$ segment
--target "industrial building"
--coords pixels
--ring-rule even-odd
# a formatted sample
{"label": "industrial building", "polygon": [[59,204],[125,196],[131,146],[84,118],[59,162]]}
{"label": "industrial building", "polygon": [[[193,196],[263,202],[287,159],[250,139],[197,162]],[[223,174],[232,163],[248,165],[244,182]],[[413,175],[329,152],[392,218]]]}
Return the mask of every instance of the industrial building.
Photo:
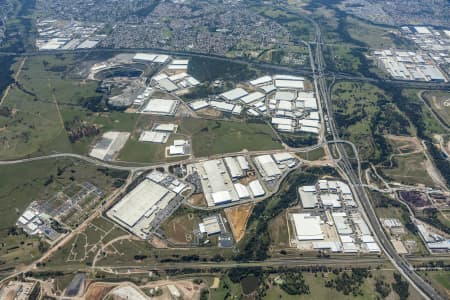
{"label": "industrial building", "polygon": [[317,207],[319,202],[318,203],[318,198],[316,194],[316,190],[315,186],[302,186],[298,188],[298,191],[302,206],[305,209],[312,209]]}
{"label": "industrial building", "polygon": [[255,163],[260,173],[266,181],[274,180],[280,176],[282,175],[282,173],[277,164],[274,160],[271,155],[262,155],[254,158]]}
{"label": "industrial building", "polygon": [[202,233],[206,233],[208,237],[209,236],[220,234],[223,231],[227,231],[223,229],[225,228],[222,216],[219,214],[203,218],[202,223],[199,224],[199,231]]}
{"label": "industrial building", "polygon": [[181,139],[177,139],[173,141],[173,145],[171,145],[166,148],[166,156],[180,156],[189,155],[191,152],[191,147],[188,141],[186,140]]}
{"label": "industrial building", "polygon": [[202,109],[203,109],[209,106],[209,103],[207,101],[203,100],[197,100],[192,102],[191,103],[190,101],[189,106],[195,111]]}
{"label": "industrial building", "polygon": [[117,223],[141,238],[146,239],[154,228],[157,228],[162,221],[173,213],[183,198],[180,195],[187,185],[179,180],[170,175],[156,171],[149,174],[133,189],[127,194],[107,212],[107,216]]}
{"label": "industrial building", "polygon": [[241,88],[235,88],[233,89],[228,91],[221,94],[220,93],[220,97],[227,101],[235,101],[239,99],[248,94],[248,92]]}
{"label": "industrial building", "polygon": [[166,123],[168,124],[155,124],[150,131],[143,131],[139,137],[139,141],[143,142],[162,143],[166,143],[172,133],[176,132],[178,125],[170,123]]}
{"label": "industrial building", "polygon": [[177,100],[161,99],[150,99],[146,106],[142,109],[142,113],[147,113],[159,115],[175,115],[179,105],[179,101]]}
{"label": "industrial building", "polygon": [[324,234],[321,228],[322,221],[320,216],[313,216],[307,213],[295,213],[291,215],[294,223],[295,229],[295,234],[298,241],[302,241],[323,240],[324,238]]}
{"label": "industrial building", "polygon": [[260,197],[265,195],[265,191],[263,187],[259,181],[260,180],[254,180],[249,183],[249,187],[254,198],[259,197]]}
{"label": "industrial building", "polygon": [[101,160],[110,161],[114,159],[117,154],[118,154],[125,144],[129,137],[129,132],[110,131],[104,133],[100,139],[94,146],[89,155],[96,158]]}
{"label": "industrial building", "polygon": [[247,184],[240,182],[241,179],[247,176],[250,169],[249,161],[243,156],[237,156],[235,157],[227,157],[223,159],[218,159],[201,162],[189,166],[188,173],[197,173],[199,177],[205,198],[208,206],[212,206],[221,205],[241,200],[252,199],[265,196],[267,191],[259,180],[255,179]]}
{"label": "industrial building", "polygon": [[208,206],[213,206],[227,203],[239,200],[239,198],[235,190],[230,176],[222,159],[218,159],[214,160],[211,160],[195,164],[195,170],[199,173],[204,193]]}
{"label": "industrial building", "polygon": [[162,143],[166,143],[170,136],[170,133],[165,132],[151,131],[143,131],[140,136],[139,139],[139,141],[143,142]]}
{"label": "industrial building", "polygon": [[224,160],[228,169],[230,175],[233,180],[240,178],[244,176],[244,173],[235,157],[226,157]]}
{"label": "industrial building", "polygon": [[133,58],[133,61],[136,62],[146,62],[146,63],[150,62],[157,63],[161,64],[166,62],[170,57],[166,55],[162,55],[150,53],[136,53]]}

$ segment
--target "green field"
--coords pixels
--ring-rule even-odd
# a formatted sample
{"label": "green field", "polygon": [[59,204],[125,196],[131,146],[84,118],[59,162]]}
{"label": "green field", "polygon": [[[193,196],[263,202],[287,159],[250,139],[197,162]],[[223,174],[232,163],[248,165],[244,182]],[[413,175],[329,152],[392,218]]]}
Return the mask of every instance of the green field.
{"label": "green field", "polygon": [[326,154],[324,148],[322,147],[306,152],[301,152],[297,153],[297,157],[298,156],[302,159],[314,161],[312,160],[319,160],[324,159]]}
{"label": "green field", "polygon": [[191,119],[184,119],[179,132],[192,136],[192,140],[194,155],[198,157],[206,156],[215,154],[237,152],[245,149],[249,151],[277,149],[281,149],[281,144],[272,130],[268,125],[257,123],[249,123],[228,121]]}
{"label": "green field", "polygon": [[431,284],[437,288],[441,293],[445,295],[449,295],[450,293],[450,272],[448,271],[431,271],[423,272],[422,270],[421,275],[431,282]]}
{"label": "green field", "polygon": [[[12,86],[2,106],[2,114],[0,114],[0,125],[2,142],[0,148],[0,158],[7,159],[48,153],[53,151],[64,152],[72,152],[72,146],[68,139],[65,128],[65,120],[62,110],[84,110],[82,104],[92,98],[101,96],[96,92],[97,82],[84,82],[67,78],[70,71],[78,62],[77,58],[72,55],[56,55],[54,56],[35,56],[26,58],[16,84]],[[19,60],[13,68],[18,70]]]}
{"label": "green field", "polygon": [[395,35],[398,31],[395,29],[371,24],[352,17],[346,17],[345,20],[346,25],[346,29],[349,33],[352,38],[362,42],[372,49],[381,49],[396,48],[412,50],[414,49],[414,44],[406,40]]}
{"label": "green field", "polygon": [[448,126],[450,126],[450,93],[442,91],[426,91],[423,95],[426,100],[428,104],[444,123]]}

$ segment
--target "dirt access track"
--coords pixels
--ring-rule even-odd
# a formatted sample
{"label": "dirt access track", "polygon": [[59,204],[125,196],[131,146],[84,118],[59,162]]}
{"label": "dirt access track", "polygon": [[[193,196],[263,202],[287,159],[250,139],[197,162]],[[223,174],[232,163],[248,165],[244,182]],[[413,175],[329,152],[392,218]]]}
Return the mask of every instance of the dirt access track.
{"label": "dirt access track", "polygon": [[249,204],[245,204],[229,208],[224,209],[224,212],[230,225],[234,238],[237,242],[239,241],[244,237],[246,225],[254,205],[251,203],[247,203]]}

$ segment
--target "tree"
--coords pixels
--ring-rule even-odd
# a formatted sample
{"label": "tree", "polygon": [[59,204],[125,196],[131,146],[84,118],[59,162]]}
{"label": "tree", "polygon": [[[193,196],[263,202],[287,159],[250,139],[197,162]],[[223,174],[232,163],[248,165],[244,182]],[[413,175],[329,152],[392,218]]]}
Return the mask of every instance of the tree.
{"label": "tree", "polygon": [[403,280],[401,275],[398,273],[394,273],[394,278],[395,282],[393,283],[392,284],[392,288],[399,296],[400,300],[404,300],[408,299],[409,295],[409,284],[407,281]]}

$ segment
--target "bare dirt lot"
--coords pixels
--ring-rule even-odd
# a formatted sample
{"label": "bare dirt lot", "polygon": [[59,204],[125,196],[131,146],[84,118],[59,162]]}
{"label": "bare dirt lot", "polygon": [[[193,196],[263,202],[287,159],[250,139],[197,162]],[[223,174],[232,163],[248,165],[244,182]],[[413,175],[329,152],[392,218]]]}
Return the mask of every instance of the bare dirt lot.
{"label": "bare dirt lot", "polygon": [[103,299],[115,286],[115,285],[100,283],[91,283],[93,284],[89,285],[88,289],[85,295],[85,299],[88,300],[92,300]]}
{"label": "bare dirt lot", "polygon": [[238,206],[224,209],[225,214],[229,223],[234,237],[236,241],[241,240],[245,233],[246,224],[249,217],[252,211],[254,205],[251,203],[245,204]]}
{"label": "bare dirt lot", "polygon": [[417,152],[421,152],[423,149],[418,139],[414,137],[399,136],[391,135],[386,135],[386,136],[389,140],[399,155],[400,154],[410,153]]}
{"label": "bare dirt lot", "polygon": [[188,202],[192,205],[202,207],[206,207],[207,205],[205,197],[203,193],[199,193],[201,194],[196,194],[191,196],[188,200]]}

